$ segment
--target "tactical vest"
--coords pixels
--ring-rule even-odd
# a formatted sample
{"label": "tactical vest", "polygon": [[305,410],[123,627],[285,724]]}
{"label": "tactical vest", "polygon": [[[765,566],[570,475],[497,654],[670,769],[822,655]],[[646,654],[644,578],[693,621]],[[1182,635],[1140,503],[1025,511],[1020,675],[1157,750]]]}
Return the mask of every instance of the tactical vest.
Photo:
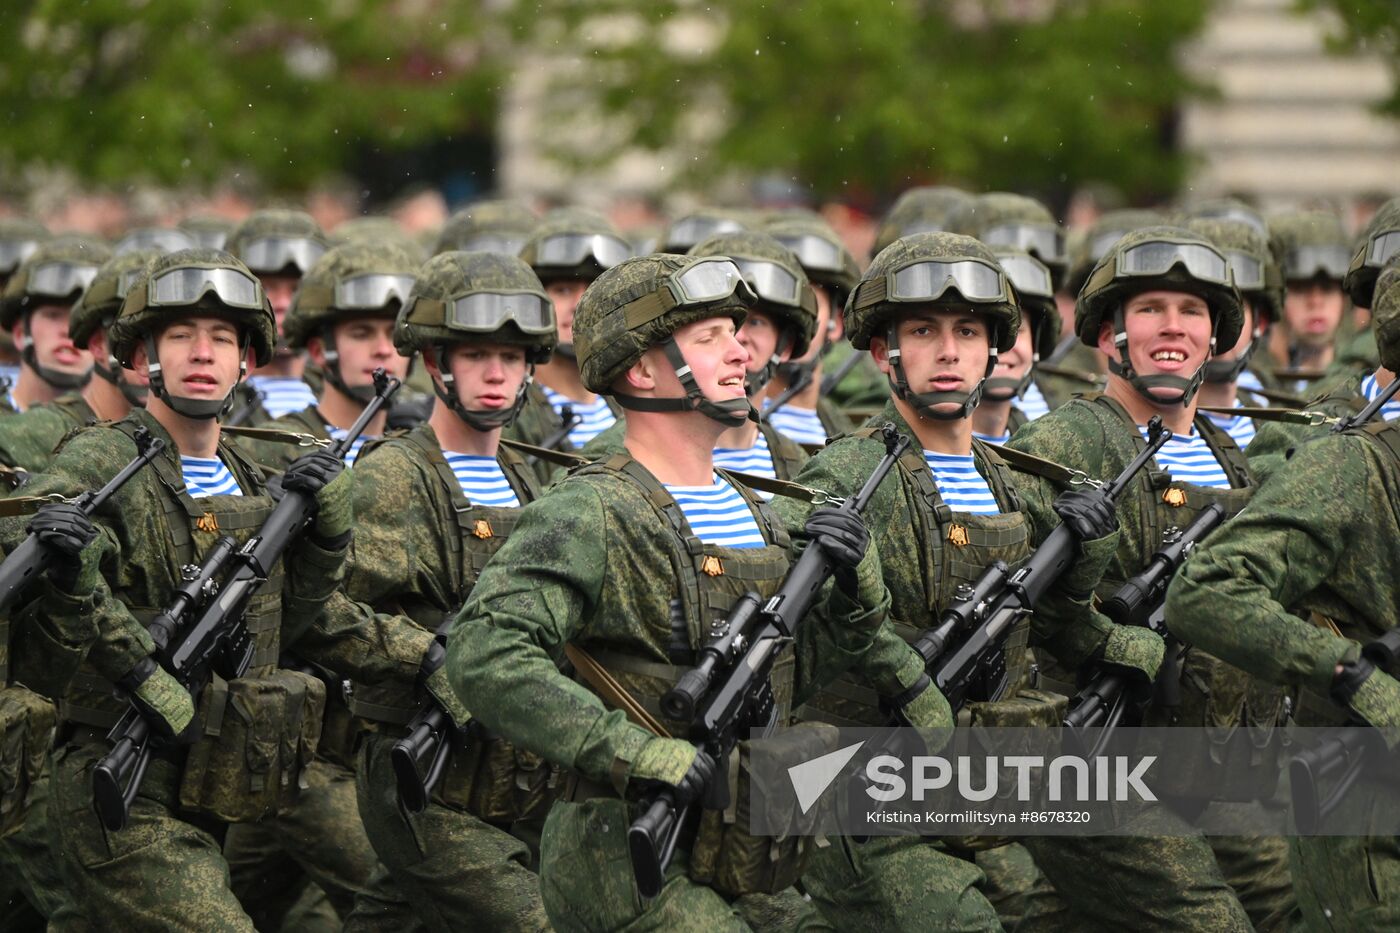
{"label": "tactical vest", "polygon": [[800,446],[782,434],[767,421],[759,424],[759,432],[767,443],[776,478],[780,480],[790,480],[794,479],[808,458]]}
{"label": "tactical vest", "polygon": [[[899,483],[915,517],[911,550],[919,558],[925,611],[921,618],[891,620],[899,636],[912,643],[927,627],[935,624],[942,610],[955,599],[958,586],[973,583],[987,566],[998,559],[1015,566],[1032,552],[1031,530],[1006,464],[992,446],[974,439],[972,449],[1001,512],[992,516],[955,511],[944,502],[921,450],[907,449],[896,465]],[[994,684],[975,685],[958,717],[960,725],[980,723],[1010,726],[1053,725],[1062,711],[1053,696],[1031,689],[1027,647],[1030,625],[1028,617],[1015,624],[1003,647],[1000,668],[1006,670],[1006,690],[994,698],[988,691]],[[888,717],[880,711],[877,691],[845,674],[803,707],[803,717],[840,726],[888,725]],[[867,426],[854,434],[869,439],[877,429]]]}
{"label": "tactical vest", "polygon": [[[695,535],[675,499],[653,475],[624,452],[575,470],[575,475],[606,472],[623,476],[639,487],[661,523],[672,531],[671,573],[678,586],[671,601],[670,634],[664,648],[670,663],[648,660],[610,649],[605,642],[594,642],[586,632],[578,645],[605,669],[673,736],[687,737],[690,723],[667,719],[660,710],[660,698],[694,663],[697,649],[718,633],[734,604],[749,591],[765,599],[775,593],[788,572],[790,540],[784,526],[769,506],[724,471],[718,471],[747,503],[767,543],[763,548],[734,549],[703,542]],[[728,763],[731,782],[730,806],[724,811],[704,811],[687,866],[691,878],[731,897],[759,892],[776,893],[792,884],[800,874],[808,850],[805,838],[778,839],[752,836],[747,832],[747,742],[740,742]],[[780,727],[790,725],[796,660],[790,647],[783,650],[769,677]]]}

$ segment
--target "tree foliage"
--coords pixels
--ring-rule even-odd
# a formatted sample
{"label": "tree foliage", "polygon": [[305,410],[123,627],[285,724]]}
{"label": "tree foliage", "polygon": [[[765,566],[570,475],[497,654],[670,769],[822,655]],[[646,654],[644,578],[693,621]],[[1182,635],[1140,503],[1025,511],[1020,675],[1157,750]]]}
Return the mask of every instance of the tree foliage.
{"label": "tree foliage", "polygon": [[1393,0],[1300,0],[1299,5],[1305,9],[1323,9],[1331,11],[1341,24],[1341,34],[1335,38],[1334,47],[1343,52],[1362,51],[1378,55],[1388,63],[1395,77],[1394,89],[1391,95],[1382,105],[1381,110],[1400,117],[1400,4]]}
{"label": "tree foliage", "polygon": [[244,169],[274,188],[298,188],[351,163],[366,147],[411,145],[493,121],[497,73],[482,50],[491,44],[472,0],[374,2],[370,0],[311,0],[275,5],[255,0],[8,0],[0,25],[0,109],[0,168],[12,171],[36,163],[66,167],[83,179],[111,183],[142,179],[174,185],[208,183],[234,168]]}

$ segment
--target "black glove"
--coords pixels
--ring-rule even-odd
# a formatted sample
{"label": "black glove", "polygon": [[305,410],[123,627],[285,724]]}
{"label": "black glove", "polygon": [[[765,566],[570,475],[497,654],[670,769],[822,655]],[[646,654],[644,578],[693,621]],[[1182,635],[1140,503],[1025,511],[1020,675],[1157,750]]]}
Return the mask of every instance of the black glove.
{"label": "black glove", "polygon": [[343,471],[345,462],[327,449],[318,449],[302,455],[290,464],[282,477],[282,488],[286,490],[297,490],[316,495]]}
{"label": "black glove", "polygon": [[1098,540],[1118,530],[1118,523],[1114,504],[1100,487],[1072,489],[1061,494],[1053,503],[1052,508],[1062,521],[1067,525],[1084,541]]}
{"label": "black glove", "polygon": [[821,547],[834,564],[834,575],[837,585],[848,595],[853,596],[858,592],[857,568],[864,556],[869,540],[869,533],[859,515],[851,511],[832,506],[827,506],[814,511],[807,520],[804,530],[814,545]]}
{"label": "black glove", "polygon": [[288,491],[301,491],[315,496],[317,509],[313,532],[316,538],[331,550],[337,550],[346,544],[353,524],[353,490],[343,460],[328,450],[322,449],[305,454],[292,463],[282,476],[282,488]]}
{"label": "black glove", "polygon": [[[84,595],[95,586],[95,579],[84,581],[83,576],[94,577],[94,573],[84,574],[83,551],[96,539],[97,531],[90,519],[78,506],[67,503],[54,503],[40,508],[26,527],[29,532],[37,535],[39,542],[51,550],[53,557],[48,573],[54,584],[67,592]],[[78,593],[79,583],[85,583],[86,592]]]}

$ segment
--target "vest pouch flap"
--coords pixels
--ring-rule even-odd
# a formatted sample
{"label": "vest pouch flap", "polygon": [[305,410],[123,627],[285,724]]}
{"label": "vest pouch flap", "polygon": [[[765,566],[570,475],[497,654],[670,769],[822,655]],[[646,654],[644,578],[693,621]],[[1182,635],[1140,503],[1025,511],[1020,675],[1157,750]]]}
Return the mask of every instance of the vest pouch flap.
{"label": "vest pouch flap", "polygon": [[434,798],[444,805],[461,810],[488,822],[503,823],[532,818],[543,819],[553,801],[553,789],[559,782],[550,780],[552,769],[539,757],[517,748],[474,722],[465,732],[454,737],[449,767],[434,792]]}
{"label": "vest pouch flap", "polygon": [[272,815],[293,802],[299,792],[302,773],[316,753],[326,701],[324,681],[299,671],[280,668],[267,675],[210,684],[200,696],[199,714],[206,724],[203,736],[189,751],[179,790],[181,808],[228,822],[252,822]]}
{"label": "vest pouch flap", "polygon": [[43,772],[56,721],[56,708],[45,698],[21,686],[0,687],[0,839],[22,826],[29,802],[29,791]]}

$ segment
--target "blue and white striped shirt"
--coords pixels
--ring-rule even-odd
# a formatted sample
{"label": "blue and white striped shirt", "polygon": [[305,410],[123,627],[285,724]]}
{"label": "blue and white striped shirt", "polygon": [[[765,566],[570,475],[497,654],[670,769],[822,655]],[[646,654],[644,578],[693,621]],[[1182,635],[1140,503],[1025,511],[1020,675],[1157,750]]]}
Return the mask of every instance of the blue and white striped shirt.
{"label": "blue and white striped shirt", "polygon": [[[713,459],[714,466],[734,471],[749,473],[770,478],[776,478],[776,473],[767,441],[763,434],[758,433],[754,446],[748,449],[714,448]],[[772,494],[759,491],[758,495],[765,499],[771,498]]]}
{"label": "blue and white striped shirt", "polygon": [[1255,373],[1246,368],[1235,381],[1238,388],[1247,391],[1255,391],[1263,388],[1262,384]]}
{"label": "blue and white striped shirt", "polygon": [[716,482],[710,486],[688,486],[667,484],[665,488],[675,499],[695,535],[707,543],[730,548],[762,548],[766,543],[755,520],[745,501],[730,484],[716,475]]}
{"label": "blue and white striped shirt", "polygon": [[[362,433],[352,444],[344,459],[347,466],[353,466],[363,445],[374,437]],[[348,433],[347,429],[331,427],[327,430],[331,438],[338,441],[346,437]]]}
{"label": "blue and white striped shirt", "polygon": [[566,405],[571,407],[575,415],[582,419],[569,431],[568,440],[576,448],[582,447],[616,422],[616,418],[609,407],[605,398],[599,395],[593,402],[582,402],[574,400],[541,384],[541,388],[550,404],[562,418],[562,409]]}
{"label": "blue and white striped shirt", "polygon": [[1013,401],[1013,405],[1023,413],[1028,421],[1033,421],[1049,413],[1048,403],[1033,380],[1020,398]]}
{"label": "blue and white striped shirt", "polygon": [[[1229,488],[1230,484],[1221,465],[1210,450],[1205,441],[1193,428],[1189,435],[1173,434],[1166,444],[1155,456],[1157,463],[1177,481],[1206,487]],[[1145,439],[1147,432],[1145,426],[1138,426]]]}
{"label": "blue and white striped shirt", "polygon": [[973,436],[982,442],[998,446],[1003,445],[1009,441],[1012,433],[1008,430],[999,436],[993,436],[973,431]]}
{"label": "blue and white striped shirt", "polygon": [[[1361,393],[1370,402],[1378,397],[1383,390],[1376,380],[1375,375],[1371,374],[1364,378],[1360,386]],[[1393,399],[1383,405],[1380,413],[1384,421],[1394,420],[1400,416],[1400,402]]]}
{"label": "blue and white striped shirt", "polygon": [[[1240,415],[1224,415],[1208,412],[1202,412],[1212,423],[1229,434],[1241,450],[1245,449],[1255,436],[1257,429],[1253,419]],[[1237,398],[1234,404],[1236,408],[1242,407],[1242,403]]]}
{"label": "blue and white striped shirt", "polygon": [[953,455],[924,450],[924,455],[942,499],[949,508],[955,511],[979,514],[1000,514],[1000,509],[986,481],[976,469],[974,457],[970,455]]}
{"label": "blue and white striped shirt", "polygon": [[444,457],[457,480],[464,496],[473,504],[490,507],[520,508],[520,502],[495,458],[484,456],[466,454],[443,450]]}
{"label": "blue and white striped shirt", "polygon": [[286,377],[262,376],[249,376],[247,382],[258,394],[266,411],[274,419],[293,412],[300,411],[315,404],[316,398],[310,387],[301,379]]}
{"label": "blue and white striped shirt", "polygon": [[242,492],[235,479],[224,463],[218,458],[201,458],[181,455],[182,474],[188,494],[194,499],[222,495],[242,496]]}
{"label": "blue and white striped shirt", "polygon": [[[799,408],[789,403],[780,408],[771,415],[769,422],[775,429],[795,442],[802,444],[825,445],[827,433],[816,410]],[[765,410],[769,402],[765,401]]]}

